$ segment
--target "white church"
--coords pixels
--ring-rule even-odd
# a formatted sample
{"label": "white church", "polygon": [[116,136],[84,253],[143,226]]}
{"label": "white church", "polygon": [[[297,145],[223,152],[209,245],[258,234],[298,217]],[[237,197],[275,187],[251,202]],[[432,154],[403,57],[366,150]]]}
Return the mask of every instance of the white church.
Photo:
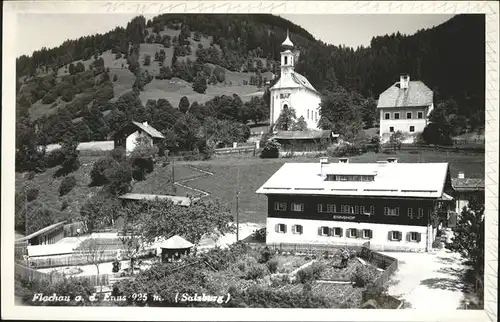
{"label": "white church", "polygon": [[289,108],[294,108],[296,115],[297,120],[302,116],[306,122],[308,129],[315,130],[319,130],[317,125],[320,117],[319,113],[321,98],[318,92],[305,77],[294,71],[294,67],[295,61],[297,57],[293,51],[294,45],[290,39],[287,30],[287,37],[282,44],[283,51],[281,53],[281,74],[277,83],[270,88],[271,99],[270,104],[270,129],[273,130],[275,124],[283,110]]}

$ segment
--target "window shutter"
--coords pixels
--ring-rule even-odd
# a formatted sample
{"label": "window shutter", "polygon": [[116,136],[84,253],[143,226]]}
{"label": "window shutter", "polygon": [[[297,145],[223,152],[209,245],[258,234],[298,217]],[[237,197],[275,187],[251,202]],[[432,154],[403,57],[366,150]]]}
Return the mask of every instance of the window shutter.
{"label": "window shutter", "polygon": [[373,236],[373,234],[372,230],[368,230],[369,239],[370,238],[374,237]]}
{"label": "window shutter", "polygon": [[319,227],[318,230],[318,235],[320,235],[321,237],[322,233],[322,227]]}
{"label": "window shutter", "polygon": [[406,235],[406,239],[409,243],[411,240],[411,232],[408,232]]}
{"label": "window shutter", "polygon": [[296,225],[292,225],[292,233],[296,233]]}
{"label": "window shutter", "polygon": [[279,224],[276,224],[275,227],[275,232],[279,232]]}
{"label": "window shutter", "polygon": [[340,232],[339,236],[342,237],[343,237],[343,229],[341,228],[339,228]]}
{"label": "window shutter", "polygon": [[334,234],[334,228],[328,228],[328,236],[333,236]]}
{"label": "window shutter", "polygon": [[420,242],[421,240],[421,233],[417,233],[417,242]]}
{"label": "window shutter", "polygon": [[398,232],[398,241],[401,241],[402,239],[402,232]]}
{"label": "window shutter", "polygon": [[361,230],[356,230],[357,238],[363,238],[363,230],[359,229]]}
{"label": "window shutter", "polygon": [[284,225],[284,233],[288,232],[287,231],[287,225]]}
{"label": "window shutter", "polygon": [[389,231],[388,234],[388,240],[392,240],[392,231]]}

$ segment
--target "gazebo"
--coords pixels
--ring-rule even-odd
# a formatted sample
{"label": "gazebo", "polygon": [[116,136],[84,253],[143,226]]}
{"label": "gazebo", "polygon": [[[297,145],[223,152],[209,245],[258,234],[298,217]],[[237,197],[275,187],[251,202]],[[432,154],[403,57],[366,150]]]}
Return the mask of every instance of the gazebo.
{"label": "gazebo", "polygon": [[161,258],[163,262],[168,261],[168,262],[180,260],[181,256],[189,254],[191,249],[194,245],[192,243],[177,235],[176,235],[158,244],[156,247],[161,249]]}

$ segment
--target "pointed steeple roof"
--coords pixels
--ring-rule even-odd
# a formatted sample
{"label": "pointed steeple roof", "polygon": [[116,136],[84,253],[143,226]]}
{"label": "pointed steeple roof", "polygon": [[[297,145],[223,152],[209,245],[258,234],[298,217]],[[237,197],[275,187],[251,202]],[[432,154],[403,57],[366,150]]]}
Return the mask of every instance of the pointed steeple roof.
{"label": "pointed steeple roof", "polygon": [[294,45],[290,39],[289,36],[289,31],[287,28],[287,36],[284,42],[282,43],[282,47],[294,47]]}

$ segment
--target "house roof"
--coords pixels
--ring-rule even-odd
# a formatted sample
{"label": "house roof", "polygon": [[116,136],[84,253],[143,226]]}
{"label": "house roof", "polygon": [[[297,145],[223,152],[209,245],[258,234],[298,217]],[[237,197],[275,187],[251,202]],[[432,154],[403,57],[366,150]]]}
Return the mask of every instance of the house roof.
{"label": "house roof", "polygon": [[481,191],[485,189],[485,181],[484,179],[474,178],[453,178],[451,179],[452,187],[455,191],[464,191],[462,192],[471,191]]}
{"label": "house roof", "polygon": [[131,200],[145,200],[147,201],[154,200],[157,198],[161,200],[168,199],[172,201],[176,204],[187,207],[191,205],[191,201],[190,198],[179,196],[163,195],[149,194],[131,193],[127,193],[118,197],[120,198],[118,199]]}
{"label": "house roof", "polygon": [[307,78],[300,74],[292,70],[290,73],[282,76],[271,88],[271,90],[286,88],[306,88],[316,93],[318,93],[317,91],[307,79]]}
{"label": "house roof", "polygon": [[171,249],[181,249],[190,248],[194,246],[192,243],[177,235],[175,235],[168,239],[155,245],[156,248]]}
{"label": "house roof", "polygon": [[73,253],[73,246],[70,244],[63,244],[55,243],[57,244],[39,245],[27,246],[28,254],[29,257],[47,256],[52,255],[64,255]]}
{"label": "house roof", "polygon": [[49,226],[43,228],[29,235],[16,240],[16,242],[26,241],[43,234],[52,232],[53,231],[61,227],[65,224],[65,221],[61,221],[63,222],[56,223]]}
{"label": "house roof", "polygon": [[275,134],[271,139],[286,140],[309,139],[319,139],[328,138],[332,136],[335,136],[331,130],[324,130],[320,131],[316,130],[308,130],[304,131],[280,131]]}
{"label": "house roof", "polygon": [[[343,195],[375,197],[387,196],[421,198],[440,198],[443,194],[444,185],[448,171],[448,163],[331,163],[322,165],[318,163],[286,163],[266,182],[255,192],[259,194],[286,194],[309,195]],[[374,181],[325,181],[327,174],[335,174],[364,175],[375,174]]]}
{"label": "house roof", "polygon": [[149,135],[154,138],[164,138],[164,137],[161,132],[160,132],[154,128],[150,125],[132,121],[133,124],[142,130]]}
{"label": "house roof", "polygon": [[401,82],[397,82],[380,94],[377,107],[380,108],[407,107],[415,107],[430,106],[433,102],[433,93],[422,81],[410,81],[407,89],[401,89],[399,86]]}

